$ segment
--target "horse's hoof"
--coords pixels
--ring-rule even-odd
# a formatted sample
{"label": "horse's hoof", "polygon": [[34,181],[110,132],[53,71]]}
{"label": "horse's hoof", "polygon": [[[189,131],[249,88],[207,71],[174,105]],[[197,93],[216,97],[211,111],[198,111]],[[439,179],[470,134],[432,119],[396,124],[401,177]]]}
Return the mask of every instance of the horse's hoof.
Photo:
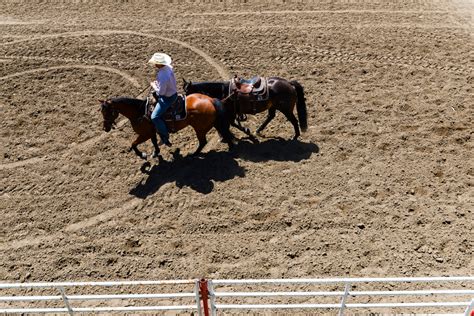
{"label": "horse's hoof", "polygon": [[150,169],[151,165],[148,161],[144,163],[140,168],[141,172],[145,174],[150,174]]}
{"label": "horse's hoof", "polygon": [[236,149],[239,143],[238,140],[234,138],[234,139],[231,140],[227,142],[227,144],[230,152],[231,151],[232,151]]}
{"label": "horse's hoof", "polygon": [[162,156],[158,154],[155,158],[157,158],[159,163],[163,163],[164,161],[163,157]]}
{"label": "horse's hoof", "polygon": [[200,151],[195,151],[195,152],[189,155],[188,156],[192,158],[202,158],[203,156],[202,150],[198,150]]}
{"label": "horse's hoof", "polygon": [[160,156],[160,152],[158,151],[159,152],[155,151],[154,150],[152,157],[153,158],[158,158]]}
{"label": "horse's hoof", "polygon": [[147,160],[147,154],[145,153],[141,153],[141,154],[140,158],[146,160]]}

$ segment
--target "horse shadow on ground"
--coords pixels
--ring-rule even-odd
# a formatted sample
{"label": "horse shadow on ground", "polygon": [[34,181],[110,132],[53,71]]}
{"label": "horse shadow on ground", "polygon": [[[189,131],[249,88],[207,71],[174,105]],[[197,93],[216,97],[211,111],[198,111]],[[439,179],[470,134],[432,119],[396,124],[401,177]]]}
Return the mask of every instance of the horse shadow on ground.
{"label": "horse shadow on ground", "polygon": [[220,152],[212,151],[196,156],[181,156],[178,148],[173,154],[173,160],[170,161],[162,160],[156,165],[151,166],[150,162],[145,162],[141,168],[142,172],[148,174],[147,178],[140,181],[129,193],[139,198],[143,199],[159,190],[165,184],[171,182],[176,182],[176,186],[181,188],[187,186],[198,192],[205,194],[212,192],[214,185],[213,181],[217,181],[221,182],[229,180],[235,177],[245,177],[245,169],[238,164],[233,153],[229,152]]}
{"label": "horse shadow on ground", "polygon": [[236,158],[254,162],[262,162],[271,160],[280,161],[289,161],[298,162],[302,160],[309,159],[312,153],[319,153],[319,147],[315,144],[302,142],[295,140],[286,140],[282,138],[272,138],[259,143],[253,143],[244,139],[239,142],[231,152],[220,152],[212,151],[196,156],[181,156],[178,148],[173,154],[173,158],[171,161],[161,160],[158,164],[151,166],[151,162],[145,162],[141,168],[142,172],[149,175],[146,179],[142,179],[129,193],[139,198],[145,199],[146,197],[155,193],[166,183],[175,182],[177,187],[181,188],[186,186],[198,192],[205,194],[212,192],[215,181],[223,182],[238,177],[245,177],[245,169],[238,164]]}
{"label": "horse shadow on ground", "polygon": [[254,143],[245,140],[241,140],[235,149],[236,152],[239,158],[254,162],[262,162],[271,160],[278,161],[289,161],[298,162],[302,160],[309,159],[313,153],[319,153],[319,148],[317,144],[303,142],[296,140],[287,140],[280,137],[276,137],[274,138],[268,138],[259,143]]}

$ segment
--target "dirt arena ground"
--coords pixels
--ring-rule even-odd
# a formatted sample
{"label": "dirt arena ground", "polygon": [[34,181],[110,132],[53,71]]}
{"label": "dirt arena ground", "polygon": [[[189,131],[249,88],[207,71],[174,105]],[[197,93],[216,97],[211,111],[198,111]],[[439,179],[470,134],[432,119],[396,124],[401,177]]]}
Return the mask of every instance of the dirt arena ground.
{"label": "dirt arena ground", "polygon": [[[0,4],[0,103],[1,163],[0,280],[7,282],[215,278],[272,278],[386,276],[445,276],[468,275],[474,271],[473,248],[474,173],[473,152],[474,84],[473,1],[437,1],[381,0],[251,3],[223,1],[162,4],[145,1],[62,1],[30,2],[2,0]],[[172,55],[177,77],[195,81],[229,79],[234,73],[243,76],[277,76],[297,80],[304,86],[308,108],[309,129],[297,142],[291,141],[292,127],[281,114],[267,127],[259,145],[243,140],[232,154],[213,131],[201,158],[185,157],[198,146],[191,128],[171,136],[173,148],[163,150],[166,163],[153,162],[150,176],[139,171],[143,161],[127,151],[134,136],[129,122],[122,117],[118,129],[108,134],[103,131],[98,99],[122,95],[137,96],[153,77],[153,70],[145,63],[156,50]],[[265,114],[251,117],[247,125],[255,130]],[[182,157],[172,153],[179,147]],[[143,146],[150,154],[152,145]]]}

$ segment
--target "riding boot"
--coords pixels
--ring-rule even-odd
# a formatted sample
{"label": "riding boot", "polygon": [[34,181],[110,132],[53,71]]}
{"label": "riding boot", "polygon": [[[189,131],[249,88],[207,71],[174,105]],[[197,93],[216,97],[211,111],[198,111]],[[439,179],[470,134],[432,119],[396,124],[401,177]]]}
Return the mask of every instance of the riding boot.
{"label": "riding boot", "polygon": [[172,145],[170,141],[168,140],[170,139],[165,137],[161,134],[159,134],[161,140],[160,144],[161,143],[169,147],[173,146]]}
{"label": "riding boot", "polygon": [[166,146],[171,147],[172,146],[171,141],[170,143],[169,139],[167,139],[163,142]]}

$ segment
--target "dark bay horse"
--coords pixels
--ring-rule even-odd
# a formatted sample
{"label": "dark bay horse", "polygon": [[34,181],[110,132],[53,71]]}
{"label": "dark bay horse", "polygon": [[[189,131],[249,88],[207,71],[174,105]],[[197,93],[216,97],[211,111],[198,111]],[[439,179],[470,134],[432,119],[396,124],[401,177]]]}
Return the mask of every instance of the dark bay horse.
{"label": "dark bay horse", "polygon": [[[222,103],[218,100],[202,94],[193,94],[186,97],[186,108],[187,114],[185,119],[173,121],[166,120],[168,130],[172,133],[176,132],[188,126],[192,126],[199,141],[199,146],[193,155],[199,154],[207,142],[206,135],[214,126],[225,142],[232,146],[233,135],[229,132],[229,126],[225,118],[225,114]],[[141,159],[146,159],[147,155],[139,150],[137,146],[151,138],[155,150],[153,156],[161,158],[155,127],[151,121],[144,117],[146,104],[146,100],[123,97],[119,97],[100,101],[103,118],[103,128],[107,133],[114,127],[115,121],[120,113],[129,119],[133,129],[138,136],[132,143],[129,151],[133,150]]]}
{"label": "dark bay horse", "polygon": [[[230,110],[234,113],[231,124],[251,136],[250,131],[240,125],[240,121],[235,124],[235,118],[237,118],[242,114],[254,114],[268,110],[268,114],[265,120],[255,132],[259,133],[266,127],[275,116],[277,110],[284,114],[287,119],[292,123],[295,131],[295,135],[293,139],[297,139],[300,135],[300,127],[303,132],[307,130],[307,111],[303,86],[295,80],[291,81],[278,77],[267,77],[267,86],[269,90],[268,99],[264,101],[258,101],[251,107],[244,104],[238,104],[240,99],[231,95],[233,93],[229,88],[233,79],[229,81],[191,82],[184,81],[183,87],[186,94],[199,93],[207,95],[214,98],[223,99],[229,98],[234,101],[234,105]],[[298,120],[293,113],[295,106],[297,110]],[[226,104],[229,104],[229,100],[226,100]]]}

